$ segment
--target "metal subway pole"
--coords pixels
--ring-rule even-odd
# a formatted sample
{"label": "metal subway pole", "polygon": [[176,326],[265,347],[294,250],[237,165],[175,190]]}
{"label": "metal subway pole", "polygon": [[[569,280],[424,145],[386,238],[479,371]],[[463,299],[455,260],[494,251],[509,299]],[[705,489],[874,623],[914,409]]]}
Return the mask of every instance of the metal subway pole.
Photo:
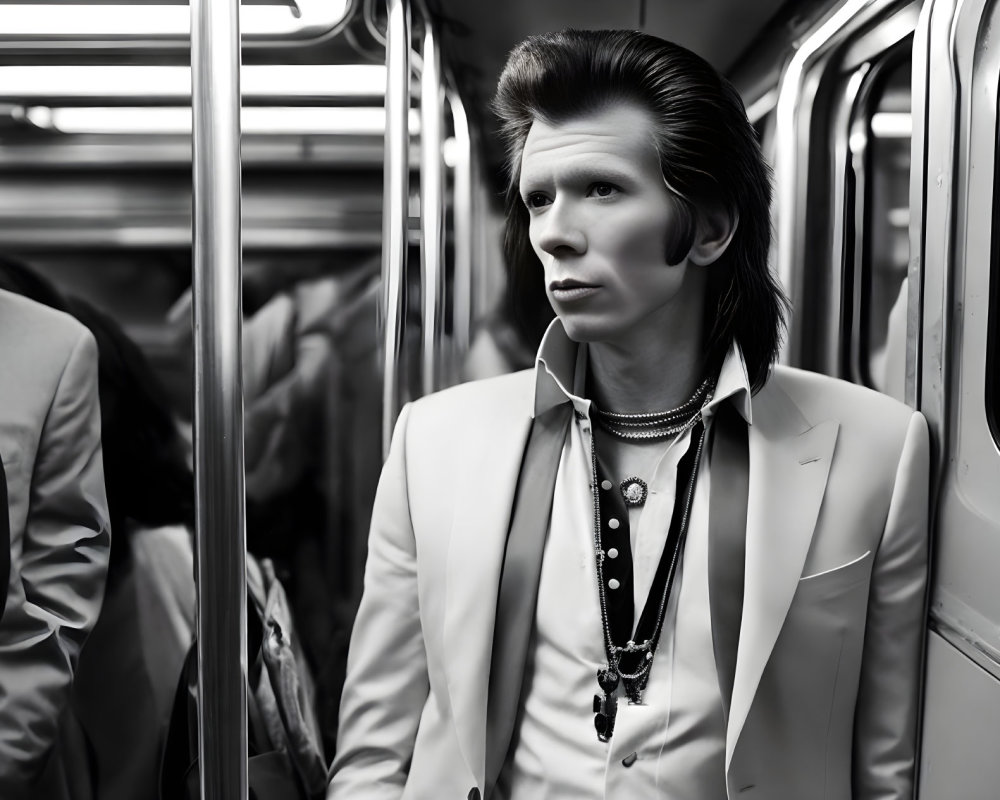
{"label": "metal subway pole", "polygon": [[454,304],[453,321],[454,351],[457,368],[468,352],[470,345],[472,315],[472,248],[473,244],[472,219],[474,200],[472,188],[472,164],[471,141],[468,121],[463,102],[457,90],[449,90],[447,94],[454,127],[455,152],[453,188],[454,260]]}
{"label": "metal subway pole", "polygon": [[244,800],[248,797],[247,756],[246,639],[246,576],[241,328],[241,276],[240,61],[239,0],[191,0],[191,43],[193,135],[193,292],[195,371],[194,444],[196,501],[196,544],[198,599],[199,747],[201,796],[205,800]]}
{"label": "metal subway pole", "polygon": [[420,99],[420,149],[421,273],[422,336],[421,341],[422,389],[425,395],[439,388],[441,376],[440,359],[444,337],[443,312],[445,286],[444,263],[444,246],[443,124],[444,90],[441,66],[441,56],[432,22],[425,10]]}
{"label": "metal subway pole", "polygon": [[382,444],[383,458],[387,455],[393,428],[400,409],[400,366],[405,324],[409,194],[409,126],[410,82],[410,10],[408,0],[387,0],[388,21],[386,43],[387,84],[385,98],[386,121],[385,140],[382,249],[382,301],[379,322],[383,347],[384,369],[382,424]]}

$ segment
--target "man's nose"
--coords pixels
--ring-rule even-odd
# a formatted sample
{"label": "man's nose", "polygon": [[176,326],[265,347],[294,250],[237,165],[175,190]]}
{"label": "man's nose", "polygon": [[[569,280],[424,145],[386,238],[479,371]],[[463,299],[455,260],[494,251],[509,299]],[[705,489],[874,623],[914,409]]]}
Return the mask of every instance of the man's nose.
{"label": "man's nose", "polygon": [[581,254],[587,250],[587,240],[583,226],[571,203],[555,201],[545,215],[535,221],[539,226],[537,242],[539,248],[551,255],[569,254]]}

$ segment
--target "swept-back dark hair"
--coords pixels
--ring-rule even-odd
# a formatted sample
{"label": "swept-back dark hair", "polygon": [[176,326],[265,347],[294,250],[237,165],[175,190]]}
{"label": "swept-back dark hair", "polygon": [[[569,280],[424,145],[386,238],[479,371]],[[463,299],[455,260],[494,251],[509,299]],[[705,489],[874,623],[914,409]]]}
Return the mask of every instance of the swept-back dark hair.
{"label": "swept-back dark hair", "polygon": [[687,255],[695,239],[699,209],[722,207],[739,220],[736,231],[723,256],[710,266],[705,311],[706,363],[718,365],[735,339],[741,345],[753,391],[760,390],[778,353],[788,302],[767,264],[771,235],[769,212],[771,193],[770,173],[737,90],[706,61],[682,47],[647,34],[623,30],[585,31],[569,29],[528,38],[512,51],[500,78],[493,104],[502,126],[500,132],[507,149],[506,224],[504,250],[508,271],[508,302],[526,338],[536,341],[552,315],[543,291],[541,266],[528,237],[529,218],[519,194],[521,155],[531,125],[537,118],[553,125],[622,102],[633,102],[650,114],[654,124],[653,138],[663,177],[676,207],[679,224],[665,255],[665,264],[677,264]]}

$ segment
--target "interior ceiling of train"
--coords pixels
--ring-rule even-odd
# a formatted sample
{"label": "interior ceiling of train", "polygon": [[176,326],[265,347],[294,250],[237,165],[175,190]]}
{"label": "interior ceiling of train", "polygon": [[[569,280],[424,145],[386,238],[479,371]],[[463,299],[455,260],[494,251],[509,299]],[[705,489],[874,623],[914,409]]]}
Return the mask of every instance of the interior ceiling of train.
{"label": "interior ceiling of train", "polygon": [[[783,0],[507,0],[503,2],[470,2],[466,0],[432,0],[432,4],[451,25],[444,28],[452,52],[460,61],[476,68],[487,88],[493,86],[509,49],[528,35],[570,27],[593,29],[606,28],[640,29],[684,45],[700,54],[720,69],[727,70],[764,27],[768,25],[783,4]],[[474,31],[474,36],[462,36],[462,31]]]}
{"label": "interior ceiling of train", "polygon": [[481,0],[428,0],[429,7],[441,22],[443,48],[471,112],[489,127],[493,123],[488,104],[509,50],[528,35],[571,27],[590,29],[611,28],[640,29],[684,45],[702,56],[725,74],[753,54],[766,36],[776,34],[786,42],[796,37],[801,20],[830,3],[813,0],[504,0],[498,3]]}

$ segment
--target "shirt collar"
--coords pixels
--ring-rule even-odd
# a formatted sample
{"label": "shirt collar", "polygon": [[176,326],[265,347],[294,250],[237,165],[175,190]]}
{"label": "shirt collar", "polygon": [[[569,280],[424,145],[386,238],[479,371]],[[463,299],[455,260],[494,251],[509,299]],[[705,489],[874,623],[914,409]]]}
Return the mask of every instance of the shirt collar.
{"label": "shirt collar", "polygon": [[[560,320],[556,317],[547,328],[536,356],[534,417],[568,401],[579,414],[589,416],[591,401],[583,397],[587,367],[587,345],[574,343],[567,335]],[[713,399],[705,406],[705,418],[711,416],[718,405],[728,399],[748,424],[752,424],[751,392],[745,362],[739,345],[734,342],[724,359]]]}
{"label": "shirt collar", "polygon": [[712,400],[706,405],[704,414],[706,418],[714,412],[718,405],[728,400],[748,424],[752,424],[752,413],[751,390],[744,358],[741,349],[735,340],[731,345],[721,367],[717,384]]}
{"label": "shirt collar", "polygon": [[576,411],[589,416],[590,401],[582,396],[586,384],[587,358],[587,345],[574,343],[567,335],[560,320],[555,317],[545,332],[536,357],[535,368],[536,372],[534,413],[536,417],[549,410],[568,401],[572,403]]}

